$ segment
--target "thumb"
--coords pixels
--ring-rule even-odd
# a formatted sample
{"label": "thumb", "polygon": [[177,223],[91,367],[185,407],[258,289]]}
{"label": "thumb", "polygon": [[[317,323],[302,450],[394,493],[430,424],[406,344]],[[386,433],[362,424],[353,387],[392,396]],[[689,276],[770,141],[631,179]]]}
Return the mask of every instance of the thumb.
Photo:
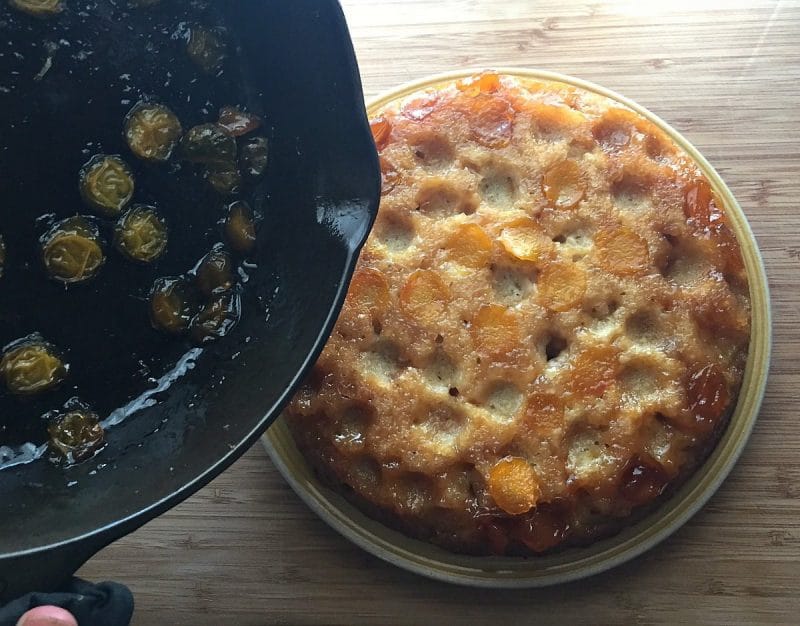
{"label": "thumb", "polygon": [[23,614],[15,626],[78,626],[76,619],[67,610],[54,606],[41,606],[30,610]]}

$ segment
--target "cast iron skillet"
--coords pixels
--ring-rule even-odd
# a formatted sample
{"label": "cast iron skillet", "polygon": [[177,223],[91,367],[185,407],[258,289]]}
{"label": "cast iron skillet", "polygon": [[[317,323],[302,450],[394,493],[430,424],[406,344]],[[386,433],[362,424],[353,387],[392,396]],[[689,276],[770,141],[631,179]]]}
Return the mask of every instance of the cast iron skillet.
{"label": "cast iron skillet", "polygon": [[[0,345],[37,330],[65,350],[72,367],[67,384],[36,399],[21,399],[0,391],[0,445],[44,441],[41,414],[78,395],[104,417],[149,390],[139,409],[108,431],[108,446],[92,460],[65,470],[44,458],[0,471],[0,601],[28,591],[54,589],[98,550],[181,501],[228,467],[271,423],[321,349],[340,308],[356,258],[377,210],[379,188],[378,164],[364,109],[356,62],[340,7],[334,0],[243,0],[228,2],[164,0],[152,8],[131,9],[124,0],[64,0],[68,10],[53,20],[35,20],[0,4],[0,231],[5,235],[9,257],[0,286]],[[154,277],[186,271],[220,236],[218,221],[223,200],[209,192],[199,174],[186,167],[143,164],[127,151],[121,132],[124,114],[140,96],[155,97],[174,109],[186,128],[213,119],[222,104],[244,105],[264,116],[271,142],[268,176],[247,198],[264,216],[257,251],[243,295],[243,318],[232,334],[197,354],[190,344],[161,336],[149,327],[145,299]],[[47,212],[59,218],[87,212],[77,192],[77,171],[90,155],[100,152],[121,154],[136,169],[137,201],[157,203],[169,220],[172,232],[168,254],[154,267],[135,267],[112,252],[97,280],[67,289],[46,279],[35,246],[44,224],[34,219]],[[182,22],[220,27],[230,54],[221,76],[203,75],[185,55]],[[163,378],[180,362],[172,381]]]}

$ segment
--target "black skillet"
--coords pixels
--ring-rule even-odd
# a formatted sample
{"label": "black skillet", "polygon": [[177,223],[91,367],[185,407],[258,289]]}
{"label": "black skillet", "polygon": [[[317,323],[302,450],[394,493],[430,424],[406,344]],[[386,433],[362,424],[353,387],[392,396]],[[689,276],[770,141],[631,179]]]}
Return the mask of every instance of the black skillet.
{"label": "black skillet", "polygon": [[[181,501],[228,467],[271,423],[321,349],[341,305],[356,257],[374,217],[379,197],[378,163],[366,118],[355,57],[339,5],[334,0],[163,0],[157,6],[134,9],[124,0],[65,0],[66,11],[55,19],[39,20],[12,11],[4,0],[0,6],[0,227],[9,256],[0,286],[0,345],[36,331],[65,349],[71,368],[69,379],[57,390],[29,400],[0,391],[0,445],[44,442],[43,414],[77,395],[104,417],[149,390],[148,401],[107,432],[108,446],[90,461],[65,469],[44,458],[0,470],[0,602],[28,591],[54,589],[98,550]],[[191,367],[178,368],[171,384],[156,385],[192,348],[188,341],[170,339],[149,328],[145,298],[155,277],[186,271],[220,236],[218,221],[224,200],[210,192],[200,173],[184,166],[144,164],[128,152],[121,134],[123,116],[141,96],[154,97],[174,109],[185,127],[211,120],[223,104],[242,105],[263,115],[271,143],[268,176],[245,196],[263,216],[258,246],[244,291],[242,320],[230,335],[190,358]],[[66,288],[47,280],[35,247],[47,213],[59,218],[86,212],[77,190],[77,170],[93,153],[119,153],[136,169],[137,201],[157,204],[169,220],[172,235],[167,255],[153,267],[133,266],[111,251],[99,277],[87,284]],[[205,75],[187,58],[182,32],[191,23],[216,28],[228,45],[228,57],[220,76]]]}

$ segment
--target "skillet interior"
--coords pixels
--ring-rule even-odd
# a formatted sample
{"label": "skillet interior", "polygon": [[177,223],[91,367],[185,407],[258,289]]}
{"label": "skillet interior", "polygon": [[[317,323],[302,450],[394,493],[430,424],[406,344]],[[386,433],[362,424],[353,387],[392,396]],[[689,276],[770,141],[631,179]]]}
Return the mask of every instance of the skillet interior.
{"label": "skillet interior", "polygon": [[[212,120],[222,104],[240,104],[264,115],[271,140],[268,176],[247,198],[264,216],[253,270],[243,294],[243,318],[232,334],[206,349],[166,391],[152,395],[157,403],[136,412],[108,432],[108,446],[93,460],[65,470],[42,459],[0,471],[0,585],[6,598],[34,586],[52,587],[98,549],[187,496],[231,463],[273,418],[324,341],[340,305],[356,255],[377,209],[379,179],[376,157],[366,121],[355,60],[338,3],[330,1],[206,3],[165,1],[150,9],[130,9],[121,1],[66,4],[70,9],[53,20],[41,21],[12,13],[3,3],[0,13],[0,105],[5,116],[0,131],[0,230],[5,236],[9,256],[0,286],[0,344],[36,331],[66,350],[72,368],[66,385],[35,400],[0,395],[0,445],[43,440],[41,415],[77,395],[104,417],[155,385],[151,382],[167,373],[191,346],[150,330],[144,300],[154,277],[185,272],[220,237],[218,223],[223,203],[190,168],[142,164],[128,152],[121,134],[123,116],[141,96],[155,96],[176,112],[185,127]],[[135,168],[138,201],[158,204],[172,230],[168,254],[154,267],[135,267],[111,252],[97,280],[66,289],[45,279],[35,242],[45,227],[34,218],[51,212],[59,218],[87,212],[77,192],[77,169],[96,152],[119,153]],[[188,60],[175,28],[183,21],[226,28],[230,56],[220,77],[205,76]],[[49,54],[53,65],[39,81],[35,77]]]}

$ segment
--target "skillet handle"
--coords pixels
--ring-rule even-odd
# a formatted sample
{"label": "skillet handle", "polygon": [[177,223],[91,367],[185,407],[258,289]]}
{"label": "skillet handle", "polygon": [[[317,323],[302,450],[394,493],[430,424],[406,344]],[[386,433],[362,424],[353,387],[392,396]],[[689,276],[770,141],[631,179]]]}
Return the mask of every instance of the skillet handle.
{"label": "skillet handle", "polygon": [[51,592],[63,587],[83,564],[104,546],[106,542],[97,543],[95,537],[90,541],[78,541],[36,553],[7,558],[0,560],[0,606],[27,593],[34,592]]}

